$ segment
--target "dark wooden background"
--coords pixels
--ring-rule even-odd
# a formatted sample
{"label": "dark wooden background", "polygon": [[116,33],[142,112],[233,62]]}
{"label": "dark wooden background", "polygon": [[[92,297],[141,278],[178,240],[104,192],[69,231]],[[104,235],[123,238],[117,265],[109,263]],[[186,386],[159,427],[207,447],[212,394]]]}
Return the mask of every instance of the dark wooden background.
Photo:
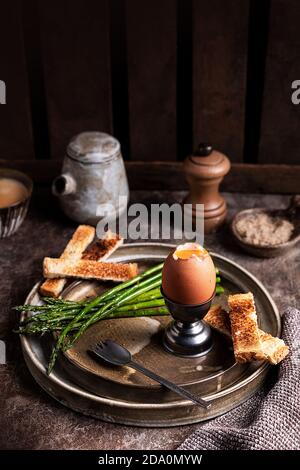
{"label": "dark wooden background", "polygon": [[[59,0],[46,1],[30,0],[1,1],[0,54],[0,79],[7,83],[7,104],[0,106],[0,159],[9,160],[11,165],[31,170],[38,179],[44,180],[58,169],[69,139],[76,133],[86,130],[102,130],[113,134],[120,140],[128,168],[142,168],[132,162],[148,162],[144,166],[156,181],[159,168],[176,171],[172,177],[177,178],[180,167],[169,162],[180,162],[199,141],[209,141],[235,161],[234,172],[259,177],[257,164],[274,165],[261,167],[267,179],[277,177],[278,192],[287,192],[291,184],[295,190],[299,171],[298,166],[289,176],[290,180],[281,186],[281,175],[289,170],[276,165],[296,165],[300,163],[300,107],[291,103],[291,82],[300,78],[300,0]],[[149,164],[155,161],[166,162],[161,167]],[[246,174],[241,163],[248,165]]]}

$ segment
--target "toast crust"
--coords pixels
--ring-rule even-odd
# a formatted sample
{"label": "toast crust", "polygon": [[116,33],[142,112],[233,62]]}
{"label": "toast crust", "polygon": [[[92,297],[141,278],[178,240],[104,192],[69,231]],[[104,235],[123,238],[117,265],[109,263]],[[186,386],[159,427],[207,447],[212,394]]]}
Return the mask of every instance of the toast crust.
{"label": "toast crust", "polygon": [[[95,235],[95,228],[90,226],[84,225],[80,225],[76,230],[64,250],[60,257],[60,258],[65,260],[76,261],[80,259],[84,251],[93,240]],[[40,288],[40,293],[45,296],[58,297],[62,291],[67,281],[63,278],[58,278],[44,281]]]}
{"label": "toast crust", "polygon": [[90,247],[83,252],[81,259],[85,260],[98,261],[104,260],[108,258],[117,248],[123,244],[123,238],[120,236],[109,231],[108,231],[103,239],[98,240]]}
{"label": "toast crust", "polygon": [[[258,332],[260,341],[260,347],[256,350],[244,352],[239,352],[237,355],[237,362],[245,362],[265,360],[274,365],[282,361],[289,353],[289,349],[281,338],[274,337],[258,328]],[[224,334],[231,337],[231,331],[229,313],[219,305],[213,305],[211,308],[204,318],[204,319],[211,327]]]}
{"label": "toast crust", "polygon": [[216,305],[213,305],[205,316],[203,320],[210,326],[214,329],[227,336],[231,338],[231,332],[229,316],[227,312],[223,309],[221,305],[220,305],[214,304]]}
{"label": "toast crust", "polygon": [[71,239],[64,250],[61,256],[62,259],[67,259],[71,261],[76,260],[81,258],[82,254],[87,247],[93,240],[95,236],[95,228],[91,226],[85,225],[80,225],[76,230],[73,235]]}
{"label": "toast crust", "polygon": [[65,277],[77,277],[85,279],[93,279],[104,280],[121,281],[128,280],[136,276],[138,271],[137,263],[122,264],[87,260],[80,260],[75,263],[66,263],[64,260],[45,257],[43,265],[44,273],[44,277],[48,278]]}
{"label": "toast crust", "polygon": [[[94,239],[95,231],[94,227],[86,226],[79,226],[60,258],[70,262],[77,261],[82,259],[98,261],[107,259],[123,242],[123,238],[109,230],[106,233],[103,239],[97,240],[93,245],[89,246]],[[55,278],[53,279],[48,279],[41,285],[40,290],[42,295],[54,297],[59,297],[67,281],[67,278]],[[77,250],[76,255],[73,253]]]}
{"label": "toast crust", "polygon": [[289,348],[285,344],[283,340],[279,338],[273,336],[260,330],[261,346],[262,352],[267,359],[271,364],[276,364],[280,362],[287,356],[289,352]]}
{"label": "toast crust", "polygon": [[46,297],[55,297],[55,298],[59,297],[59,296],[63,290],[67,281],[67,279],[63,278],[56,278],[52,279],[46,279],[40,287],[39,290],[40,294]]}
{"label": "toast crust", "polygon": [[246,294],[240,294],[230,295],[228,298],[228,302],[230,309],[229,315],[235,356],[238,362],[245,362],[247,359],[247,355],[249,355],[249,360],[253,360],[253,354],[260,350],[260,344],[261,346],[254,301],[253,294],[249,292]]}

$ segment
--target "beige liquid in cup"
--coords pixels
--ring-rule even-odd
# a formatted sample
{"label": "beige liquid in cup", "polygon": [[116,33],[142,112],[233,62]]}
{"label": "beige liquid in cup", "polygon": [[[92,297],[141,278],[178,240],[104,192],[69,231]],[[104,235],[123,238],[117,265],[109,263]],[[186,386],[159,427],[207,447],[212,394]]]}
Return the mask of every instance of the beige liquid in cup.
{"label": "beige liquid in cup", "polygon": [[19,181],[15,179],[9,178],[0,178],[0,209],[9,207],[14,205],[24,200],[28,197],[29,193],[27,189],[24,184]]}

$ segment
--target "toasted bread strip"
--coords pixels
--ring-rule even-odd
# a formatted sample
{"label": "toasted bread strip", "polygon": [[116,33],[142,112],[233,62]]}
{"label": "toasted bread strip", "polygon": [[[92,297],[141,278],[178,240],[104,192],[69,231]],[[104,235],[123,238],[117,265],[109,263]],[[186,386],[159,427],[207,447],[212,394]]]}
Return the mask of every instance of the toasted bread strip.
{"label": "toasted bread strip", "polygon": [[[72,255],[72,260],[87,259],[100,261],[106,259],[123,243],[123,239],[119,235],[115,234],[108,230],[105,235],[104,238],[97,241],[94,244],[83,251],[83,249],[79,254],[79,246],[78,249],[78,257],[77,259]],[[68,279],[62,278],[57,278],[55,279],[48,279],[44,282],[40,288],[40,294],[53,297],[58,297],[61,293]],[[68,259],[68,251],[66,255],[64,251],[64,254],[59,258]],[[93,233],[95,233],[95,229],[93,227],[89,227],[93,229]],[[87,245],[89,245],[92,241],[91,239]],[[68,245],[72,242],[73,238],[72,239]]]}
{"label": "toasted bread strip", "polygon": [[[69,260],[71,263],[80,259],[84,251],[93,240],[95,235],[95,228],[90,226],[84,225],[80,225],[76,230],[64,250],[60,257],[60,258],[64,260]],[[40,293],[45,296],[58,297],[62,291],[66,283],[66,279],[62,278],[56,279],[49,279],[44,282],[40,287]]]}
{"label": "toasted bread strip", "polygon": [[228,313],[223,309],[221,305],[216,305],[212,306],[204,318],[204,321],[209,324],[212,328],[227,336],[231,337],[230,322]]}
{"label": "toasted bread strip", "polygon": [[92,246],[85,250],[81,258],[81,259],[97,261],[102,261],[108,258],[118,247],[122,245],[124,239],[119,235],[114,233],[108,230],[105,235],[103,239],[97,240]]}
{"label": "toasted bread strip", "polygon": [[46,279],[40,287],[39,291],[43,296],[56,298],[60,295],[64,288],[67,281],[67,279],[63,278],[55,278],[53,279]]}
{"label": "toasted bread strip", "polygon": [[230,309],[229,316],[235,357],[238,362],[245,362],[254,360],[255,353],[260,351],[261,343],[259,334],[253,294],[249,292],[246,294],[241,294],[229,295],[228,302]]}
{"label": "toasted bread strip", "polygon": [[48,278],[63,277],[77,277],[85,279],[114,280],[112,281],[124,281],[136,276],[138,271],[136,263],[123,264],[104,262],[85,260],[80,260],[71,264],[61,259],[49,258],[45,257],[43,265],[44,271],[44,277]]}
{"label": "toasted bread strip", "polygon": [[277,364],[283,360],[287,356],[289,352],[289,348],[285,344],[283,340],[279,338],[273,336],[260,330],[259,329],[260,334],[261,344],[261,349],[265,359],[272,364]]}
{"label": "toasted bread strip", "polygon": [[[275,337],[258,329],[260,339],[261,343],[260,350],[255,351],[252,355],[248,355],[249,360],[266,360],[272,364],[277,364],[283,360],[287,356],[289,349],[282,339]],[[211,308],[204,318],[204,319],[211,327],[224,334],[231,337],[229,314],[219,305],[213,305]]]}

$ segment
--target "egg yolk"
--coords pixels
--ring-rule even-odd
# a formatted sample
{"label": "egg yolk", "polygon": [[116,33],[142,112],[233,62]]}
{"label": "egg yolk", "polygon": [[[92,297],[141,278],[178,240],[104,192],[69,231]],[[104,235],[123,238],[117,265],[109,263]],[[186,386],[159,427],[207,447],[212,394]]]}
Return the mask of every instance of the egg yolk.
{"label": "egg yolk", "polygon": [[207,254],[207,250],[206,250],[202,247],[200,245],[188,246],[188,244],[185,245],[187,246],[183,245],[182,247],[178,247],[174,254],[174,258],[183,259],[181,260],[186,260],[192,257],[193,256],[200,257],[206,254]]}

